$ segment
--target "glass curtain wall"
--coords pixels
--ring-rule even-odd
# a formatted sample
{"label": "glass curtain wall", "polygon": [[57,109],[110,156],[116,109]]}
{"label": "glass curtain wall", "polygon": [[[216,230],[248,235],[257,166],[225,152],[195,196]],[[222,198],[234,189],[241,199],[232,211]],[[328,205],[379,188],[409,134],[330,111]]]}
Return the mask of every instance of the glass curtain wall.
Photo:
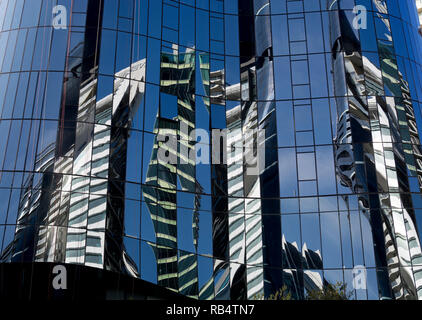
{"label": "glass curtain wall", "polygon": [[[0,263],[20,262],[73,264],[115,272],[139,278],[195,299],[264,299],[285,287],[295,299],[304,299],[310,290],[321,290],[339,282],[347,284],[352,299],[422,299],[422,250],[420,240],[422,224],[422,151],[419,131],[422,127],[421,106],[422,43],[414,0],[4,0],[0,1],[0,235]],[[357,270],[364,271],[364,280],[358,288],[355,280]]]}

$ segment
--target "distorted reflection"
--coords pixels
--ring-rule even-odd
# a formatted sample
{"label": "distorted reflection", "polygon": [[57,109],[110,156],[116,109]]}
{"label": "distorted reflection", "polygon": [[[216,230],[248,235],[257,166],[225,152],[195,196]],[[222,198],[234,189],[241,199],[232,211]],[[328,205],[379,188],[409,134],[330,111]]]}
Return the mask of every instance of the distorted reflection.
{"label": "distorted reflection", "polygon": [[[403,23],[390,16],[386,1],[359,1],[373,7],[368,12],[368,28],[359,30],[353,27],[353,0],[279,1],[264,0],[163,2],[151,1],[145,10],[140,0],[112,1],[88,0],[68,34],[69,50],[51,27],[36,26],[27,9],[40,10],[41,6],[25,6],[23,29],[1,31],[0,38],[9,49],[0,48],[2,71],[0,75],[0,101],[11,108],[0,107],[0,135],[26,137],[27,143],[0,143],[4,156],[0,160],[0,195],[12,204],[0,204],[2,244],[0,262],[39,262],[70,263],[109,270],[139,278],[195,299],[239,300],[264,299],[286,287],[294,299],[305,299],[308,293],[344,281],[357,299],[422,299],[422,250],[417,227],[422,225],[416,196],[422,191],[422,148],[417,126],[419,110],[400,57],[403,49],[393,42],[394,27]],[[354,290],[354,267],[367,268],[366,290]],[[23,49],[23,41],[34,46],[34,52],[22,54],[22,66],[19,70],[10,47]],[[64,47],[60,57],[43,53],[50,48],[37,40],[42,36],[52,37],[54,47]],[[62,91],[54,90],[57,81],[62,82]],[[85,26],[80,20],[86,14]]]}
{"label": "distorted reflection", "polygon": [[[415,299],[422,297],[420,282],[421,267],[412,264],[420,261],[422,254],[420,242],[416,229],[416,219],[411,205],[410,190],[407,176],[417,176],[421,182],[419,158],[420,150],[418,132],[411,129],[415,125],[412,105],[407,84],[397,67],[388,18],[384,15],[387,11],[386,3],[379,1],[372,1],[376,10],[375,16],[378,39],[377,41],[380,63],[375,62],[377,57],[361,52],[361,44],[351,25],[351,21],[342,10],[332,11],[330,17],[334,79],[347,79],[344,87],[341,81],[335,81],[335,87],[338,116],[336,144],[336,155],[337,173],[341,183],[358,195],[359,206],[372,228],[380,298]],[[384,90],[388,96],[383,98]],[[409,138],[409,147],[405,147]],[[411,146],[412,141],[418,143]]]}

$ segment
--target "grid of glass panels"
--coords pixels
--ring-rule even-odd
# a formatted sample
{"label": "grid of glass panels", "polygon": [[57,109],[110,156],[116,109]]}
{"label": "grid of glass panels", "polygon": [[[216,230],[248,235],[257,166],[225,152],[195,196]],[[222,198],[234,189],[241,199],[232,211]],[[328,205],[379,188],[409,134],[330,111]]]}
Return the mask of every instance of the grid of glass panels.
{"label": "grid of glass panels", "polygon": [[[422,227],[422,155],[418,130],[421,126],[421,43],[413,0],[67,0],[1,0],[0,7],[0,250],[2,262],[50,262],[79,264],[128,274],[198,299],[261,299],[286,285],[294,299],[304,299],[306,292],[343,281],[352,290],[357,267],[365,269],[365,289],[353,290],[353,299],[417,299],[422,297],[422,253],[418,230]],[[248,174],[249,158],[263,133],[265,159],[258,173]],[[54,6],[65,8],[66,28],[54,28]],[[354,28],[356,5],[367,10],[366,28]],[[176,164],[163,163],[158,154],[163,147]],[[169,148],[162,136],[168,134],[178,137],[176,144]],[[217,136],[214,129],[227,129],[230,134]],[[195,155],[186,160],[184,150]],[[212,147],[221,141],[216,153]]]}

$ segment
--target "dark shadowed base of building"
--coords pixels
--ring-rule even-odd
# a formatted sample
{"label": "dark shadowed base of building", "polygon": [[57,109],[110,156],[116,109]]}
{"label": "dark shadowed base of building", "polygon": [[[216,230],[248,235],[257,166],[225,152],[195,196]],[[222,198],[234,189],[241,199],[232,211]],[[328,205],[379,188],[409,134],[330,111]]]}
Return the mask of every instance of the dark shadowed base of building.
{"label": "dark shadowed base of building", "polygon": [[[0,299],[15,300],[121,300],[154,300],[189,301],[190,299],[166,289],[136,278],[112,272],[84,266],[72,265],[64,265],[66,270],[64,274],[56,271],[55,267],[58,264],[44,263],[5,263],[0,265]],[[55,289],[58,282],[61,287],[65,286],[67,289]],[[59,275],[60,279],[56,279]],[[64,283],[61,281],[65,279]]]}

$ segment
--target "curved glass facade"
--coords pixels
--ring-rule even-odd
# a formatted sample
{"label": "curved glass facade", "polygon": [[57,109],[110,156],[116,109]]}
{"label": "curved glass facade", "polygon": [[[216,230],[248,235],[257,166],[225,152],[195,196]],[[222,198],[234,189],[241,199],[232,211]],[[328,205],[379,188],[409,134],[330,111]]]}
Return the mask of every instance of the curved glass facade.
{"label": "curved glass facade", "polygon": [[196,299],[262,299],[286,286],[294,299],[304,299],[307,292],[340,282],[346,283],[356,299],[422,299],[422,250],[420,240],[422,224],[422,152],[420,139],[422,91],[422,45],[414,0],[1,0],[0,9],[0,262],[76,264],[120,273],[139,278]]}

